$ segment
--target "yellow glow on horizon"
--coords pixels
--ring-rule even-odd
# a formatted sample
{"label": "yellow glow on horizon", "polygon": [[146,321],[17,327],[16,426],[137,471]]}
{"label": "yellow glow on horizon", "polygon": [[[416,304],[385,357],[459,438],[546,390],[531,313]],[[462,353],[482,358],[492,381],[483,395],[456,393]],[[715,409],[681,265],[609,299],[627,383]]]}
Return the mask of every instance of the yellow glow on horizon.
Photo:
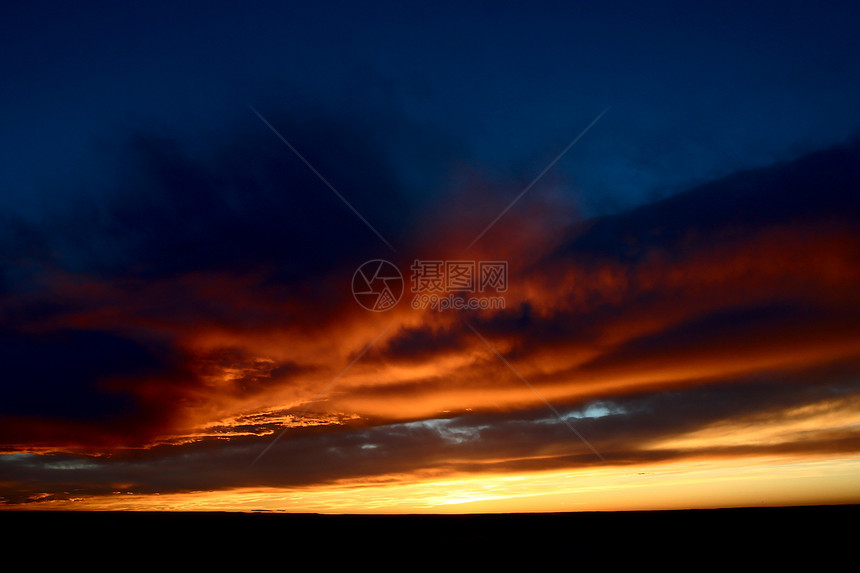
{"label": "yellow glow on horizon", "polygon": [[270,488],[245,488],[221,491],[146,495],[117,493],[113,495],[31,504],[28,508],[94,510],[249,511],[344,514],[474,513],[657,510],[671,509],[860,503],[860,457],[802,459],[783,457],[762,457],[730,460],[710,459],[629,466],[601,466],[588,469],[537,472],[503,475],[462,475],[446,477],[387,476],[373,480],[345,481],[333,485],[286,489]]}

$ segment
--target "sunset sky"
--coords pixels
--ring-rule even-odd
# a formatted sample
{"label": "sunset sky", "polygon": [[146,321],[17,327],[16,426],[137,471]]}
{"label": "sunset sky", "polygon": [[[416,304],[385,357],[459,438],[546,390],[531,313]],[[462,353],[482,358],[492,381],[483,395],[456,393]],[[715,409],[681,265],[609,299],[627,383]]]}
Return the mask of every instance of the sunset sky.
{"label": "sunset sky", "polygon": [[[0,7],[0,447],[0,508],[284,511],[342,513],[524,512],[860,503],[860,53],[858,5],[798,2],[735,2],[309,3],[151,2],[142,4],[33,2]],[[444,263],[504,263],[506,283],[455,291],[415,288],[417,261]],[[489,303],[478,308],[419,308],[422,294]],[[395,268],[399,278],[370,271]],[[373,297],[389,288],[394,300]]]}

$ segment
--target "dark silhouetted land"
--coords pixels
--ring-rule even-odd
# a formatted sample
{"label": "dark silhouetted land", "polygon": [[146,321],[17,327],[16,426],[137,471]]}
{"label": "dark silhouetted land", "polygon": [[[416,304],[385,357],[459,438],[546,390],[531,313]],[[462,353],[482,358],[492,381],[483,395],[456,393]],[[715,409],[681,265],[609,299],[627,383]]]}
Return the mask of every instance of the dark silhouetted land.
{"label": "dark silhouetted land", "polygon": [[404,570],[497,564],[519,570],[534,570],[541,564],[577,570],[586,564],[615,570],[617,565],[685,564],[696,570],[707,563],[762,565],[810,563],[822,568],[840,556],[854,556],[858,545],[857,527],[860,505],[635,512],[597,512],[541,514],[441,515],[339,515],[246,513],[170,513],[2,511],[0,517],[4,543],[8,550],[44,551],[42,555],[88,561],[120,551],[130,563],[138,560],[171,563],[181,559],[190,564],[251,568],[263,563],[281,562],[285,570],[302,563],[328,570],[335,563],[372,563],[382,568]]}

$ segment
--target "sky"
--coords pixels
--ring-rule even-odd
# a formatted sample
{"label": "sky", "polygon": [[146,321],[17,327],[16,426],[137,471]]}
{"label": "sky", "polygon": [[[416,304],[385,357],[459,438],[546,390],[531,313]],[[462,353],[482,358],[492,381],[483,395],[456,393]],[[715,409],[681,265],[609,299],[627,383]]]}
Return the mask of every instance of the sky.
{"label": "sky", "polygon": [[437,513],[663,509],[860,502],[860,78],[859,8],[844,2],[628,2],[312,3],[154,2],[138,5],[37,2],[0,7],[0,373],[0,509],[228,510],[345,513]]}

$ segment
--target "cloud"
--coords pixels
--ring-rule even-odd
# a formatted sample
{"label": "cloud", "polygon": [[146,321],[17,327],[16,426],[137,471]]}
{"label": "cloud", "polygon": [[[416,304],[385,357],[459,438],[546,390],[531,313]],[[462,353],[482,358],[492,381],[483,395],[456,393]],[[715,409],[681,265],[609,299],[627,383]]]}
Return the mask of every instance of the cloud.
{"label": "cloud", "polygon": [[[253,486],[294,487],[381,476],[455,472],[501,472],[591,466],[598,460],[518,377],[523,376],[613,464],[776,452],[812,455],[857,449],[853,423],[860,342],[858,198],[860,141],[784,164],[738,174],[622,214],[583,221],[571,214],[563,198],[528,198],[487,234],[473,255],[508,257],[511,273],[506,309],[459,314],[412,310],[406,300],[388,314],[367,313],[355,304],[348,289],[354,268],[386,248],[271,132],[253,122],[201,157],[176,142],[138,132],[121,155],[126,171],[122,187],[40,225],[16,223],[4,228],[2,364],[11,392],[0,411],[0,444],[5,449],[3,497],[12,502],[49,495],[97,495],[117,490],[156,493]],[[411,195],[394,180],[386,156],[365,143],[358,123],[274,113],[270,115],[337,188],[399,248],[392,258],[405,270],[413,258],[457,256],[505,200],[471,173],[456,192],[436,199]],[[286,435],[257,465],[250,461],[285,427]],[[735,427],[751,437],[747,444],[725,439]],[[465,326],[465,317],[493,348]],[[808,420],[828,421],[816,430]],[[465,212],[449,208],[455,198]]]}
{"label": "cloud", "polygon": [[[12,483],[31,480],[30,495],[67,492],[72,496],[109,494],[117,490],[146,494],[215,490],[234,487],[298,487],[398,475],[402,478],[463,473],[497,473],[603,466],[571,431],[542,406],[516,412],[477,413],[372,426],[350,423],[336,427],[329,425],[292,428],[256,466],[249,463],[271,437],[209,438],[189,444],[159,446],[146,450],[117,452],[110,456],[86,456],[63,454],[5,456],[2,460],[5,479]],[[669,392],[647,392],[613,398],[562,412],[602,452],[609,464],[620,465],[714,457],[756,457],[789,453],[809,456],[855,452],[860,440],[855,424],[860,390],[856,380],[828,385],[810,384],[813,373],[787,379],[748,379],[742,384],[717,384]],[[811,422],[802,437],[796,436],[797,422]],[[822,423],[821,412],[834,414],[827,423]],[[1,493],[11,501],[15,491],[11,488]],[[757,440],[756,435],[766,433],[768,440]]]}

